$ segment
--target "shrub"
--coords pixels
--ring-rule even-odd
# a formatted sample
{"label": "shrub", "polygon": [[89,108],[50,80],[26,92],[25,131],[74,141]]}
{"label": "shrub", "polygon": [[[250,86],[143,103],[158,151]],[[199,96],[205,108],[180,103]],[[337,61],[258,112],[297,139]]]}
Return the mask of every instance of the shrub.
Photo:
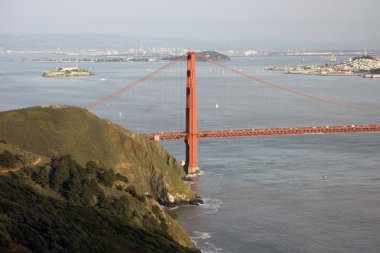
{"label": "shrub", "polygon": [[4,150],[3,153],[0,153],[0,166],[3,167],[10,168],[14,168],[16,164],[18,161],[17,156],[16,156],[9,151],[8,150]]}
{"label": "shrub", "polygon": [[51,163],[50,182],[49,182],[52,189],[56,190],[57,191],[63,188],[65,182],[69,179],[70,175],[70,168],[74,168],[76,164],[75,163],[71,156],[67,155],[67,156],[56,157],[52,158]]}
{"label": "shrub", "polygon": [[122,181],[126,183],[128,183],[128,178],[126,176],[122,175],[119,173],[116,174],[116,179]]}
{"label": "shrub", "polygon": [[[49,177],[49,183],[52,189],[61,194],[67,200],[72,203],[80,203],[87,206],[105,206],[105,201],[104,194],[98,185],[96,179],[89,175],[88,170],[94,169],[93,164],[89,163],[87,164],[86,168],[81,166],[70,156],[54,157],[51,162],[51,171]],[[40,180],[39,171],[37,171],[34,176],[36,180]],[[107,175],[106,180],[107,182]]]}
{"label": "shrub", "polygon": [[114,174],[112,169],[108,169],[110,170],[99,171],[97,174],[98,180],[107,187],[112,187],[113,184],[116,180],[116,175]]}
{"label": "shrub", "polygon": [[49,180],[50,168],[46,166],[44,167],[40,167],[35,171],[32,174],[32,178],[35,182],[39,183],[42,187],[45,187],[49,185]]}
{"label": "shrub", "polygon": [[89,174],[96,174],[96,172],[101,170],[102,168],[98,166],[98,164],[94,161],[89,161],[86,165],[86,172]]}
{"label": "shrub", "polygon": [[145,202],[146,201],[146,197],[143,195],[138,195],[137,198],[140,202]]}
{"label": "shrub", "polygon": [[137,198],[138,194],[137,196],[136,190],[134,186],[128,186],[128,188],[126,190],[129,194],[135,198]]}

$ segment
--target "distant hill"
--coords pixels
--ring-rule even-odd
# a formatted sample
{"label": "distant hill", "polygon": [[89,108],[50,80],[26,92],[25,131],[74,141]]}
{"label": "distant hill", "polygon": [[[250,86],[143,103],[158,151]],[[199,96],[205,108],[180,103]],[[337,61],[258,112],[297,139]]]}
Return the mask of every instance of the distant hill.
{"label": "distant hill", "polygon": [[205,58],[210,59],[214,61],[229,61],[231,60],[229,56],[223,54],[215,51],[205,51],[197,53],[197,60],[201,61],[205,61]]}
{"label": "distant hill", "polygon": [[131,48],[182,48],[194,49],[217,48],[224,48],[230,44],[215,41],[199,40],[195,39],[167,38],[163,39],[157,38],[140,38],[127,36],[100,34],[27,34],[23,35],[7,34],[0,34],[0,49],[11,50],[53,50],[74,51],[78,51],[86,49],[105,50],[127,50]]}
{"label": "distant hill", "polygon": [[[232,59],[228,56],[223,54],[216,51],[202,51],[196,53],[196,60],[199,61],[206,61],[206,59],[209,59],[215,61],[229,61]],[[167,57],[162,59],[163,60],[171,60],[178,59],[181,57],[179,56],[175,56],[171,57]],[[182,59],[185,60],[185,58]]]}
{"label": "distant hill", "polygon": [[79,51],[84,49],[107,50],[126,50],[132,48],[185,48],[189,50],[200,50],[215,49],[220,50],[243,49],[268,50],[276,50],[299,49],[307,48],[309,50],[353,49],[374,48],[378,48],[376,42],[361,41],[355,42],[350,42],[345,41],[339,42],[292,41],[286,40],[221,40],[217,41],[200,39],[184,38],[143,38],[119,35],[83,33],[75,34],[22,34],[18,35],[14,34],[4,34],[0,33],[0,50],[48,50]]}

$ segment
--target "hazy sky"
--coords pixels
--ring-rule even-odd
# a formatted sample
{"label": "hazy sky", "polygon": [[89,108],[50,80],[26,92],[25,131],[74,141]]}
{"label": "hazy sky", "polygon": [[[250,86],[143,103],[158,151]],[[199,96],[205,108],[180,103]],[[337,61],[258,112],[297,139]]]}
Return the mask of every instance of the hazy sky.
{"label": "hazy sky", "polygon": [[137,37],[182,38],[190,38],[210,40],[289,40],[318,42],[322,41],[335,42],[342,41],[351,42],[362,41],[380,45],[380,0],[193,0],[189,1],[175,0],[35,0],[0,0],[0,33],[104,33]]}

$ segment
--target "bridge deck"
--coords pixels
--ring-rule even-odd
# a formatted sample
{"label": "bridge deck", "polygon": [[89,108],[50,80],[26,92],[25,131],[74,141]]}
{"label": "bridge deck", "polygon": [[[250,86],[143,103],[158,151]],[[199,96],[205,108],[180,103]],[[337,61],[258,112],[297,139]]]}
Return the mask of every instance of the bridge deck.
{"label": "bridge deck", "polygon": [[[353,125],[349,126],[322,126],[308,127],[286,128],[278,128],[256,129],[244,129],[226,130],[206,131],[202,131],[198,132],[198,137],[203,139],[208,138],[240,138],[249,137],[272,136],[301,135],[312,134],[326,134],[349,133],[372,132],[380,132],[380,125]],[[157,141],[165,141],[187,139],[187,132],[173,132],[171,133],[159,133],[145,134],[149,139]]]}

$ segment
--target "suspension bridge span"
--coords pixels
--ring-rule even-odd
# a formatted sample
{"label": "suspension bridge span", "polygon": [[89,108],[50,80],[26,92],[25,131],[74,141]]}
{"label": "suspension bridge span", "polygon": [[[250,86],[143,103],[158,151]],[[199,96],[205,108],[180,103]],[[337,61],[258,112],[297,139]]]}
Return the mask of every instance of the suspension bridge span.
{"label": "suspension bridge span", "polygon": [[[319,126],[307,127],[285,128],[249,129],[218,130],[210,131],[198,131],[198,139],[219,138],[236,138],[253,137],[276,136],[301,135],[322,134],[354,133],[375,132],[380,132],[380,125],[353,125],[349,126]],[[157,133],[145,134],[150,140],[157,141],[185,140],[189,137],[187,132],[173,132],[169,133]]]}
{"label": "suspension bridge span", "polygon": [[216,66],[272,88],[330,105],[351,110],[380,114],[380,110],[348,104],[343,103],[312,95],[275,84],[258,78],[236,69],[229,67],[193,52],[190,52],[176,58],[172,61],[148,75],[143,77],[127,86],[86,106],[88,110],[141,84],[186,58],[187,62],[186,79],[186,92],[185,90],[186,102],[185,116],[186,126],[185,131],[179,132],[172,132],[150,133],[144,134],[147,138],[153,141],[162,141],[185,140],[186,154],[185,168],[190,175],[199,171],[197,155],[198,139],[223,138],[240,138],[253,137],[276,136],[322,134],[357,133],[380,132],[380,125],[347,125],[325,126],[292,127],[284,128],[235,129],[219,130],[198,131],[197,92],[196,63],[197,57]]}

